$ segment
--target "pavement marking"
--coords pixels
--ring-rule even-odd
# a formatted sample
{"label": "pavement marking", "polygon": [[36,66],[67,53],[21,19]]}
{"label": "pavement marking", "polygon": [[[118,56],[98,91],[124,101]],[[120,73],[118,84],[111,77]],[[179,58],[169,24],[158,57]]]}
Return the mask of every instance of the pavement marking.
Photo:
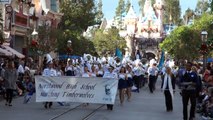
{"label": "pavement marking", "polygon": [[58,115],[57,115],[50,119],[48,120],[54,120],[67,113],[83,105],[81,104],[76,106],[75,107],[68,110]]}
{"label": "pavement marking", "polygon": [[87,120],[91,118],[96,112],[97,111],[104,106],[106,106],[104,105],[106,104],[102,105],[94,110],[89,114],[82,119],[83,120]]}

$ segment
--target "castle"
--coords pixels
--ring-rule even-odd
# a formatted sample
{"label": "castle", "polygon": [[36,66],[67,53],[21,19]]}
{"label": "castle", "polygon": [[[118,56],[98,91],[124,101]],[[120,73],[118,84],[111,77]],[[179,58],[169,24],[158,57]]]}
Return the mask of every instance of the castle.
{"label": "castle", "polygon": [[124,30],[120,30],[120,35],[125,38],[127,43],[126,56],[135,56],[135,51],[140,51],[142,57],[149,59],[154,58],[158,59],[159,57],[159,51],[158,47],[159,43],[163,40],[164,37],[163,20],[164,3],[163,0],[156,0],[154,4],[152,6],[151,0],[146,0],[143,8],[143,12],[141,12],[141,15],[137,16],[135,11],[134,10],[132,4],[128,12],[124,18]]}

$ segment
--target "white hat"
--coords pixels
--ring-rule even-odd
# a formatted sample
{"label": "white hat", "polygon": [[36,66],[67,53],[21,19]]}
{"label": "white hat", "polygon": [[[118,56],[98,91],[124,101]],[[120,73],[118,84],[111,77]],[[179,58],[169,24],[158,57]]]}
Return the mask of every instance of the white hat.
{"label": "white hat", "polygon": [[50,54],[48,54],[46,55],[47,61],[46,63],[51,63],[52,61],[52,56],[51,58]]}

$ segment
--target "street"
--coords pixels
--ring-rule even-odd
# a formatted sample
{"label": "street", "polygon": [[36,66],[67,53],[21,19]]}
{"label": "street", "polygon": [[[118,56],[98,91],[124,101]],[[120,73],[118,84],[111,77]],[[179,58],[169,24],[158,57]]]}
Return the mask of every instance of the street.
{"label": "street", "polygon": [[32,99],[28,104],[23,104],[23,97],[16,98],[13,102],[13,106],[11,107],[5,106],[3,101],[0,102],[0,114],[1,120],[58,120],[140,120],[166,120],[164,119],[171,120],[182,120],[182,103],[180,94],[177,92],[175,93],[174,102],[174,108],[173,112],[166,112],[163,92],[161,92],[160,87],[160,83],[161,85],[160,79],[158,79],[156,91],[152,95],[149,91],[147,85],[141,89],[140,93],[133,92],[131,101],[129,102],[126,100],[123,106],[120,106],[118,96],[117,96],[113,111],[106,110],[106,106],[101,105],[97,104],[89,104],[89,106],[84,106],[78,103],[71,103],[66,106],[61,106],[55,102],[51,109],[45,109],[42,103],[36,103],[34,95]]}

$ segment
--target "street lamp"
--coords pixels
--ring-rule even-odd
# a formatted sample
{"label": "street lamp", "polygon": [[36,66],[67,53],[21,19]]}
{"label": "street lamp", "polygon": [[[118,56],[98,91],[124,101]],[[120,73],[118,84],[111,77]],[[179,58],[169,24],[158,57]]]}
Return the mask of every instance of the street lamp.
{"label": "street lamp", "polygon": [[34,29],[31,35],[35,36],[38,35],[38,32]]}
{"label": "street lamp", "polygon": [[201,49],[203,56],[203,70],[205,70],[207,61],[206,62],[207,56],[206,57],[207,54],[207,47],[206,42],[208,34],[208,32],[204,30],[201,32],[201,38],[202,42]]}
{"label": "street lamp", "polygon": [[73,41],[69,40],[67,42],[67,47],[68,59],[70,54],[71,54],[72,50],[71,46],[72,48],[72,42]]}
{"label": "street lamp", "polygon": [[31,44],[33,45],[37,45],[38,33],[35,29],[34,29],[31,35],[32,35],[32,39]]}

